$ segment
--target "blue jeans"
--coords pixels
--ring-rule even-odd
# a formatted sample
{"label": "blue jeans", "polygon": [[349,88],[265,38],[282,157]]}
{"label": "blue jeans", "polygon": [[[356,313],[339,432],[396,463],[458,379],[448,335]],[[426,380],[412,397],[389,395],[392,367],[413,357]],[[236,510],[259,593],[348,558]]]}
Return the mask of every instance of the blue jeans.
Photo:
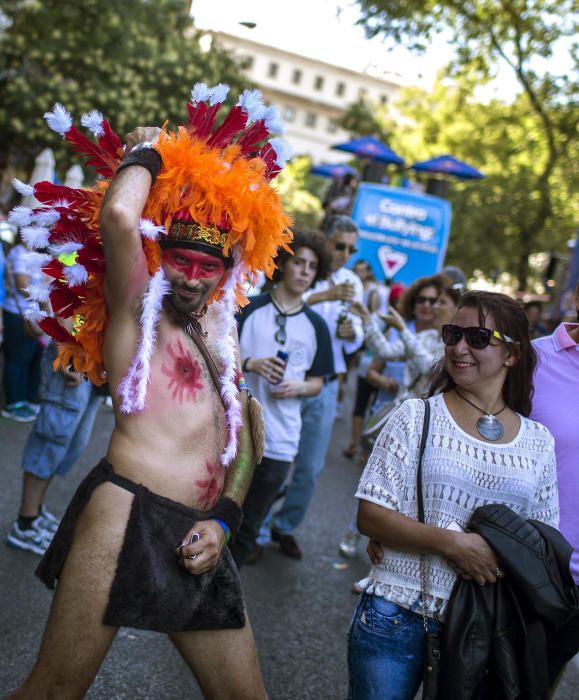
{"label": "blue jeans", "polygon": [[36,401],[40,382],[40,363],[43,350],[42,346],[37,339],[28,337],[25,333],[23,320],[20,315],[3,310],[4,334],[4,383],[7,405],[29,401]]}
{"label": "blue jeans", "polygon": [[302,424],[298,453],[295,459],[295,469],[282,507],[273,518],[273,527],[285,534],[292,534],[303,520],[314,494],[316,480],[324,467],[336,411],[338,391],[338,381],[334,380],[325,384],[319,396],[303,399],[301,408]]}
{"label": "blue jeans", "polygon": [[23,470],[47,481],[56,473],[62,476],[67,473],[84,450],[89,442],[97,412],[100,398],[91,383],[84,380],[75,387],[68,386],[69,379],[59,371],[54,372],[52,364],[56,356],[56,347],[51,343],[44,352],[41,367],[42,372],[41,407],[28,438],[23,452],[22,465]]}
{"label": "blue jeans", "polygon": [[[404,608],[379,596],[362,593],[352,621],[348,637],[349,700],[413,700],[422,680],[424,660],[424,628],[419,603],[415,606],[416,610]],[[440,630],[440,625],[429,618],[429,631],[434,632]]]}

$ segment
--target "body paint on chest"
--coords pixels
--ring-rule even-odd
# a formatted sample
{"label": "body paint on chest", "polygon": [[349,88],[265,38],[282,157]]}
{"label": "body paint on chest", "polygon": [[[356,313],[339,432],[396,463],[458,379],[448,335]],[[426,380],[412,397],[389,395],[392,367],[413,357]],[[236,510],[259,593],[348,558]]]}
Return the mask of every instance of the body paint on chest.
{"label": "body paint on chest", "polygon": [[173,344],[168,343],[165,350],[173,362],[163,363],[161,367],[161,372],[170,380],[166,386],[172,393],[172,397],[182,403],[185,401],[195,401],[198,392],[204,388],[202,377],[202,370],[200,364],[184,346],[181,339],[177,339]]}

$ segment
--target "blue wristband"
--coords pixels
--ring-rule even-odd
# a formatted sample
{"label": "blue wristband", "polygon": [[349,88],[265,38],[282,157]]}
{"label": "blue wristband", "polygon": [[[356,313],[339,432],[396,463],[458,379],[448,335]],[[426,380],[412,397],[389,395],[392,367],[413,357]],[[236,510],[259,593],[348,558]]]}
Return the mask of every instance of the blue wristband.
{"label": "blue wristband", "polygon": [[214,520],[221,526],[224,531],[226,540],[226,543],[229,543],[231,536],[231,532],[229,526],[222,520],[218,518],[211,518]]}

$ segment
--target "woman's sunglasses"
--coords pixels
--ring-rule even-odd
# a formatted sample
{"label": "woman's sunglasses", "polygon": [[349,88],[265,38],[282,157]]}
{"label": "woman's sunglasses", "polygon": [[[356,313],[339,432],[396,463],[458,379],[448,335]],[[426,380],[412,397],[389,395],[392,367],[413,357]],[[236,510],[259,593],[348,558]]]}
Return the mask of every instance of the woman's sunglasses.
{"label": "woman's sunglasses", "polygon": [[516,342],[510,336],[503,334],[496,330],[480,327],[464,327],[453,324],[444,324],[442,327],[442,340],[446,346],[454,346],[460,341],[463,335],[468,346],[474,349],[483,349],[487,347],[493,337],[503,342],[510,343]]}
{"label": "woman's sunglasses", "polygon": [[348,249],[349,253],[353,255],[358,252],[357,246],[353,245],[349,245],[345,243],[341,242],[335,242],[334,246],[336,250],[342,252]]}
{"label": "woman's sunglasses", "polygon": [[287,339],[286,328],[286,316],[282,314],[278,314],[275,318],[276,325],[279,327],[274,336],[275,341],[279,343],[280,345],[284,345]]}

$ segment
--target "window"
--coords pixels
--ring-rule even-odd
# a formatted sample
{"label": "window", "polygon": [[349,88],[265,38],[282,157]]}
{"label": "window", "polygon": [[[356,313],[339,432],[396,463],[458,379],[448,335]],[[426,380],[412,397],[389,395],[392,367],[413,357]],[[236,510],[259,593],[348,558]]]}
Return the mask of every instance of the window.
{"label": "window", "polygon": [[336,133],[338,129],[338,125],[336,120],[333,118],[329,118],[327,124],[326,131],[331,134],[332,134]]}
{"label": "window", "polygon": [[276,78],[278,74],[279,68],[279,64],[275,62],[271,62],[269,65],[268,70],[268,77],[272,78]]}
{"label": "window", "polygon": [[250,56],[246,56],[241,59],[241,65],[242,69],[246,70],[250,70],[253,68],[254,64],[254,57]]}
{"label": "window", "polygon": [[313,112],[307,112],[305,118],[305,125],[311,128],[315,128],[315,127],[317,123],[317,114]]}
{"label": "window", "polygon": [[383,105],[387,104],[388,100],[388,96],[386,95],[381,95],[380,98],[380,104]]}
{"label": "window", "polygon": [[284,107],[283,114],[283,120],[287,122],[294,122],[296,117],[296,110],[293,106],[287,105]]}
{"label": "window", "polygon": [[298,85],[296,84],[300,84],[303,75],[301,70],[299,69],[294,69],[292,75],[292,83]]}
{"label": "window", "polygon": [[346,84],[343,82],[338,82],[336,85],[335,94],[340,97],[344,95],[346,90]]}
{"label": "window", "polygon": [[324,79],[323,77],[319,75],[315,77],[314,82],[314,89],[318,91],[322,91],[324,83]]}
{"label": "window", "polygon": [[368,95],[368,92],[366,88],[359,88],[358,92],[358,96],[360,100],[364,100]]}

